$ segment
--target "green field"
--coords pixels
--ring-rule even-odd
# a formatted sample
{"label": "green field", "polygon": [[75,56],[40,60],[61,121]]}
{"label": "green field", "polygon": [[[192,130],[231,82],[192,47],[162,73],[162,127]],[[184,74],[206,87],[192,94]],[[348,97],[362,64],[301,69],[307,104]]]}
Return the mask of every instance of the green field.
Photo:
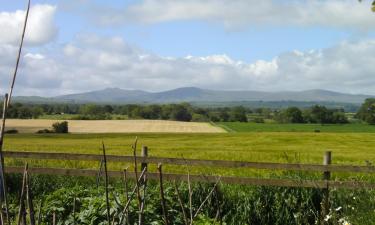
{"label": "green field", "polygon": [[341,133],[375,133],[375,126],[371,125],[358,123],[344,124],[323,124],[325,125],[317,124],[289,124],[267,123],[252,123],[230,122],[222,122],[216,124],[225,129],[229,132],[315,132],[320,131],[318,132]]}
{"label": "green field", "polygon": [[[149,156],[188,158],[268,162],[288,162],[321,163],[324,152],[328,150],[333,151],[333,163],[342,164],[353,164],[366,165],[366,161],[375,162],[375,134],[369,133],[322,133],[272,132],[246,133],[200,134],[70,134],[60,135],[50,134],[46,135],[26,134],[7,135],[5,139],[5,150],[51,152],[91,153],[100,154],[101,140],[105,142],[108,154],[131,155],[132,151],[130,147],[136,135],[139,139],[139,144],[149,146]],[[43,163],[32,160],[30,166],[46,166],[96,168],[98,163],[88,162],[55,162]],[[247,171],[243,169],[239,170],[228,170],[207,168],[204,173],[217,173],[233,175],[247,175]],[[185,171],[183,167],[166,166],[166,171],[181,172]],[[14,165],[23,165],[24,160],[12,160],[7,162]],[[112,169],[120,169],[129,165],[112,164]],[[201,169],[196,169],[195,172],[201,172]]]}

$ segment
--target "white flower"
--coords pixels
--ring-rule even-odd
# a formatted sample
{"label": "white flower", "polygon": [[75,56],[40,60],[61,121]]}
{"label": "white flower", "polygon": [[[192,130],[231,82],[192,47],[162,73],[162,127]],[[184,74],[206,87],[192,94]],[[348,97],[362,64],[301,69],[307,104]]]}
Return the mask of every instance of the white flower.
{"label": "white flower", "polygon": [[343,208],[341,206],[337,208],[336,207],[335,211],[339,211]]}
{"label": "white flower", "polygon": [[331,215],[327,215],[324,220],[327,221],[333,216]]}

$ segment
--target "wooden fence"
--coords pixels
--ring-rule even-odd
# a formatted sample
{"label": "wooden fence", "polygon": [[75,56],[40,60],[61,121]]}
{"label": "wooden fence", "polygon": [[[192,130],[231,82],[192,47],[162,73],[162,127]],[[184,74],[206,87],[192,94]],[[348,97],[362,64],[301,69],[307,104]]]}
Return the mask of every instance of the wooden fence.
{"label": "wooden fence", "polygon": [[[226,168],[247,168],[256,169],[279,170],[298,171],[321,172],[323,175],[323,180],[285,179],[255,178],[223,176],[220,177],[221,182],[231,184],[239,184],[269,186],[320,188],[324,189],[328,188],[347,188],[351,189],[360,188],[375,188],[375,183],[352,181],[340,181],[330,180],[331,172],[369,173],[375,173],[375,166],[331,165],[331,152],[326,152],[324,156],[323,165],[314,164],[278,163],[256,162],[230,161],[216,160],[207,160],[172,158],[168,158],[150,157],[146,155],[137,158],[138,162],[144,164],[158,164],[158,163],[184,166],[182,165]],[[26,152],[4,151],[4,158],[32,159],[43,160],[65,160],[94,161],[101,162],[103,155],[85,154],[53,153],[30,152]],[[46,168],[29,168],[29,173],[40,174],[62,175],[75,176],[97,176],[98,170],[86,169]],[[190,175],[190,180],[200,182],[216,182],[219,176],[205,175]],[[107,162],[134,162],[134,156],[129,156],[107,155]],[[186,181],[188,178],[187,174],[162,173],[165,180],[175,180]],[[23,167],[11,167],[7,166],[5,173],[23,173]],[[108,171],[109,176],[114,177],[123,177],[123,171]],[[156,180],[159,178],[157,173],[147,172],[147,179]],[[134,177],[134,174],[129,173],[130,177]]]}

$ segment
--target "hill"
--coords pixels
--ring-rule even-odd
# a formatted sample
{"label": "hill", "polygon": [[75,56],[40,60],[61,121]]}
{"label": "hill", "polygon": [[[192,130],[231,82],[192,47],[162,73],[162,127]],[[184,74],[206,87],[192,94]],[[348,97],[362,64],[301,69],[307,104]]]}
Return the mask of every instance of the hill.
{"label": "hill", "polygon": [[365,95],[356,95],[323,90],[290,91],[274,92],[250,91],[233,91],[211,90],[203,89],[192,87],[185,87],[167,91],[159,92],[149,92],[138,90],[127,90],[116,88],[109,88],[101,90],[67,95],[63,95],[49,98],[38,97],[36,96],[31,97],[21,96],[15,97],[15,101],[24,102],[42,102],[87,103],[114,103],[118,104],[133,103],[173,103],[184,102],[205,103],[211,103],[220,102],[221,104],[239,102],[320,102],[341,103],[360,104],[367,98],[375,96]]}

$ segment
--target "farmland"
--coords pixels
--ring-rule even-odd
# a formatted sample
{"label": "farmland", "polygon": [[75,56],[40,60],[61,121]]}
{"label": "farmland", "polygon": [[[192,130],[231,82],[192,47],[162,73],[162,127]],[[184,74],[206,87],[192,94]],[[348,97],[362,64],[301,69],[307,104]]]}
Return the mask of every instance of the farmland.
{"label": "farmland", "polygon": [[361,123],[339,124],[295,124],[265,123],[252,123],[230,122],[221,122],[216,124],[225,129],[229,132],[313,132],[344,133],[375,133],[375,126]]}
{"label": "farmland", "polygon": [[[72,133],[139,133],[143,132],[152,133],[221,133],[226,131],[221,128],[213,126],[208,123],[182,122],[174,121],[152,120],[68,120],[69,126],[69,131]],[[31,119],[27,120],[21,119],[11,119],[7,121],[7,129],[15,129],[22,133],[34,133],[39,130],[51,128],[51,125],[59,120],[53,120]]]}
{"label": "farmland", "polygon": [[293,158],[295,154],[299,154],[299,160],[302,162],[321,163],[322,156],[324,151],[329,150],[333,151],[334,163],[364,164],[366,160],[371,161],[375,161],[375,134],[369,133],[319,133],[277,132],[252,132],[248,133],[195,134],[147,134],[143,133],[133,134],[46,134],[42,135],[32,134],[24,134],[6,135],[5,148],[7,150],[25,151],[87,153],[99,154],[100,145],[102,140],[106,143],[108,154],[131,155],[132,153],[130,147],[134,140],[135,136],[138,136],[140,144],[149,146],[151,156],[170,157],[180,157],[200,159],[214,159],[254,161],[285,162],[285,153]]}

